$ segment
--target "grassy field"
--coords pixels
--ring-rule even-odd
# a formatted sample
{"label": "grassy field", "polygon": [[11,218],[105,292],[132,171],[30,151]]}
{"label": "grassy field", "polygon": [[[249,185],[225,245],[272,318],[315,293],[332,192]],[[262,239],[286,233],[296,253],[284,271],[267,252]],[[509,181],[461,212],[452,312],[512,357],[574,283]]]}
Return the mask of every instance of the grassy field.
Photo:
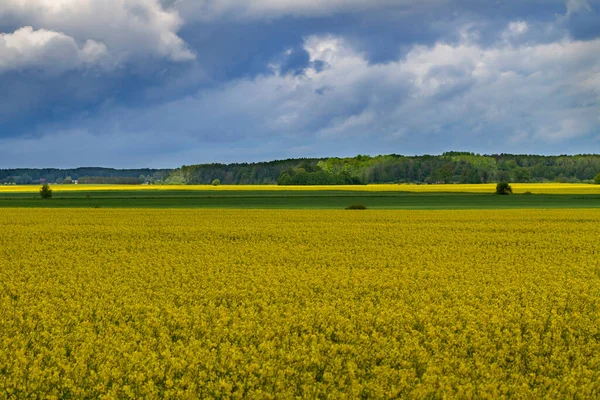
{"label": "grassy field", "polygon": [[598,398],[600,377],[600,210],[388,211],[355,212],[302,210],[199,210],[85,209],[53,210],[1,209],[0,218],[0,398],[445,398]]}
{"label": "grassy field", "polygon": [[509,196],[498,196],[494,194],[495,185],[386,185],[307,187],[255,186],[144,186],[61,185],[53,186],[54,196],[48,200],[40,199],[37,186],[0,187],[0,208],[20,207],[29,208],[238,208],[273,209],[342,209],[353,204],[363,204],[371,209],[495,209],[520,208],[600,208],[600,185],[534,184],[513,185],[513,187],[516,194]]}

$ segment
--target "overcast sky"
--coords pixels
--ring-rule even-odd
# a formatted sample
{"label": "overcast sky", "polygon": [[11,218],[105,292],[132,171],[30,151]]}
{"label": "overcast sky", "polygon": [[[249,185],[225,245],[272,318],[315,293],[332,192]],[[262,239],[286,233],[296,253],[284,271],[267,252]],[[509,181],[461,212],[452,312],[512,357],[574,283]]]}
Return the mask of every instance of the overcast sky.
{"label": "overcast sky", "polygon": [[358,154],[437,154],[450,150],[494,153],[502,152],[548,154],[600,153],[600,0],[0,0],[0,168],[101,166],[112,167],[168,167],[211,162],[257,161],[298,157],[351,156]]}

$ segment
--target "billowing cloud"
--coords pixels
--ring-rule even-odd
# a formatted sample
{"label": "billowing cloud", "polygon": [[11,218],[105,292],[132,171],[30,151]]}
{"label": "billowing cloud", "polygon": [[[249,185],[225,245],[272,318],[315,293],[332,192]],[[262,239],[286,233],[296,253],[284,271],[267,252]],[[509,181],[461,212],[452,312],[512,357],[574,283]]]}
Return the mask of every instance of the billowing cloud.
{"label": "billowing cloud", "polygon": [[[310,57],[310,65],[301,76],[280,74],[275,67],[274,74],[232,83],[222,89],[209,91],[166,105],[151,113],[189,122],[187,132],[195,132],[203,138],[230,136],[239,140],[245,137],[260,137],[299,136],[313,140],[336,140],[361,139],[365,141],[393,141],[401,136],[416,143],[428,136],[456,136],[453,140],[488,142],[501,146],[507,144],[507,138],[519,134],[523,140],[553,142],[590,135],[598,125],[600,87],[598,81],[600,74],[600,40],[583,42],[568,40],[551,44],[513,46],[509,43],[496,48],[484,48],[472,43],[451,44],[439,43],[433,46],[416,46],[403,58],[384,64],[372,64],[340,37],[314,36],[306,39],[305,48]],[[139,120],[152,119],[150,112]],[[168,129],[158,123],[158,129]]]}
{"label": "billowing cloud", "polygon": [[109,55],[105,45],[88,39],[81,48],[73,38],[58,32],[50,31],[43,29],[34,31],[32,27],[24,27],[11,34],[0,34],[0,72],[13,69],[32,68],[39,68],[46,72],[55,73],[86,66],[109,63]]}
{"label": "billowing cloud", "polygon": [[466,0],[254,0],[1,0],[0,5],[0,84],[11,95],[0,98],[0,159],[5,165],[53,165],[54,155],[60,155],[66,167],[83,162],[116,166],[172,166],[208,161],[248,161],[300,156],[353,155],[357,153],[434,153],[449,150],[546,153],[587,152],[600,146],[600,26],[597,0],[505,0],[491,4]]}
{"label": "billowing cloud", "polygon": [[37,30],[58,32],[79,42],[93,41],[106,47],[108,51],[120,60],[126,60],[138,57],[162,57],[174,61],[184,61],[194,59],[194,55],[177,33],[183,22],[177,11],[164,9],[157,0],[1,0],[0,5],[0,23],[5,26],[10,25],[14,26],[15,30],[24,26],[32,26]]}
{"label": "billowing cloud", "polygon": [[0,5],[0,84],[6,95],[0,98],[0,138],[34,133],[39,123],[51,123],[60,128],[58,121],[89,112],[111,103],[136,102],[141,103],[142,92],[150,86],[172,87],[164,80],[186,69],[200,70],[195,59],[195,54],[178,34],[183,22],[176,10],[165,8],[156,0],[1,0]]}
{"label": "billowing cloud", "polygon": [[[241,79],[218,88],[200,91],[195,95],[143,110],[120,110],[86,122],[92,130],[115,135],[114,126],[126,137],[162,138],[168,132],[171,143],[183,143],[162,153],[164,157],[186,163],[236,160],[230,155],[243,152],[245,159],[267,159],[285,156],[332,155],[364,153],[411,153],[438,152],[454,149],[537,152],[554,148],[582,152],[600,139],[600,39],[588,41],[565,40],[550,44],[521,44],[502,43],[491,49],[467,41],[454,44],[440,42],[432,46],[415,46],[405,55],[392,62],[373,64],[342,37],[325,35],[306,37],[303,47],[309,56],[309,62],[303,73],[283,73],[278,65],[272,65],[272,72],[252,79]],[[505,29],[512,32],[516,24],[509,24]]]}

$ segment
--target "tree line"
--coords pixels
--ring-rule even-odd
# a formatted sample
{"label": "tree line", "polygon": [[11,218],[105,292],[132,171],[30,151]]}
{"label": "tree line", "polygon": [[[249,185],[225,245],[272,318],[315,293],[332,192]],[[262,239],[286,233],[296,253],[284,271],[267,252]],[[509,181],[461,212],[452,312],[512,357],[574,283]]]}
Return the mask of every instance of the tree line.
{"label": "tree line", "polygon": [[80,183],[111,183],[115,184],[124,183],[128,183],[163,182],[173,170],[167,169],[120,169],[87,167],[82,168],[68,169],[56,169],[52,168],[44,169],[35,169],[31,168],[19,169],[0,169],[0,184],[38,184],[46,182],[48,183],[69,184],[76,182]]}
{"label": "tree line", "polygon": [[165,182],[179,184],[210,184],[215,178],[223,184],[265,184],[298,185],[362,184],[379,183],[468,183],[472,184],[494,182],[593,182],[600,169],[600,155],[573,155],[551,156],[502,154],[492,155],[483,155],[467,152],[448,152],[440,155],[404,156],[395,154],[376,156],[360,155],[350,158],[329,158],[319,159],[313,158],[281,160],[260,163],[212,164],[202,164],[183,167],[172,172]]}
{"label": "tree line", "polygon": [[139,183],[192,184],[210,184],[217,180],[222,184],[328,185],[345,184],[396,183],[470,183],[507,182],[594,182],[600,171],[600,154],[550,156],[502,154],[483,155],[467,152],[448,152],[441,155],[406,156],[393,154],[376,156],[360,155],[348,158],[306,158],[278,160],[268,162],[221,164],[215,163],[184,166],[175,170],[161,169],[125,169],[95,168],[59,169],[0,169],[0,184],[72,183],[76,181],[83,183],[133,184]]}

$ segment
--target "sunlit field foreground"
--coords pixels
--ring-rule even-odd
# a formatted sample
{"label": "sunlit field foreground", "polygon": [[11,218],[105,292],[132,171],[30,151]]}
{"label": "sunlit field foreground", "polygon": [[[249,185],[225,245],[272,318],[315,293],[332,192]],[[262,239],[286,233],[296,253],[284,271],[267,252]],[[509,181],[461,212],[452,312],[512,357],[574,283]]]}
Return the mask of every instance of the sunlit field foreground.
{"label": "sunlit field foreground", "polygon": [[269,398],[314,397],[497,398],[504,395],[517,398],[598,398],[600,387],[600,210],[428,211],[275,211],[271,210],[1,209],[0,218],[0,398],[187,398],[232,397]]}
{"label": "sunlit field foreground", "polygon": [[[393,192],[436,193],[494,193],[496,184],[437,184],[429,185],[395,184],[353,185],[318,186],[289,186],[267,185],[222,185],[218,186],[206,185],[72,185],[50,185],[56,193],[79,191],[83,192],[104,191],[131,191],[140,190],[147,191],[151,190],[209,191],[332,191]],[[548,183],[513,183],[512,186],[514,193],[521,194],[527,192],[534,194],[600,194],[600,185],[588,184]],[[0,193],[34,193],[39,191],[40,185],[0,185]]]}

